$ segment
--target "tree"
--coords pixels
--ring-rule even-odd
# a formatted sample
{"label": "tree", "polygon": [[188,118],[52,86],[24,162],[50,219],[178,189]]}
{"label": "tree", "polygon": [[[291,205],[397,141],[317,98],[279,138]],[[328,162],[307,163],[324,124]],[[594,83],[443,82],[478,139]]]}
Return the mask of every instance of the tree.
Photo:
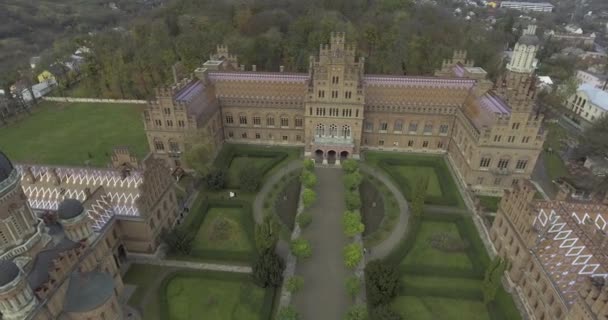
{"label": "tree", "polygon": [[315,164],[314,160],[310,159],[306,159],[308,160],[304,160],[304,169],[309,171],[313,171],[315,166]]}
{"label": "tree", "polygon": [[380,260],[373,260],[366,265],[365,270],[365,283],[368,300],[371,306],[375,307],[383,304],[387,304],[397,295],[399,286],[399,274],[397,268],[393,265],[384,262]]}
{"label": "tree", "polygon": [[361,216],[358,211],[345,211],[342,220],[343,226],[343,230],[345,234],[349,237],[354,237],[354,236],[363,232],[366,226],[361,222]]}
{"label": "tree", "polygon": [[303,192],[302,199],[303,197],[303,203],[305,208],[309,208],[316,200],[316,194],[312,189],[306,188],[305,188]]}
{"label": "tree", "polygon": [[412,213],[414,217],[421,217],[423,213],[424,209],[424,204],[427,192],[429,180],[427,176],[421,176],[417,181],[417,183],[412,193],[412,198],[411,205]]}
{"label": "tree", "polygon": [[357,161],[352,159],[349,159],[345,160],[341,163],[342,167],[343,170],[348,173],[353,173],[357,171],[358,171],[359,165]]}
{"label": "tree", "polygon": [[485,305],[495,300],[496,295],[498,290],[501,286],[501,280],[503,275],[506,268],[506,263],[501,257],[497,256],[491,262],[486,270],[482,287],[483,296]]}
{"label": "tree", "polygon": [[293,294],[301,289],[304,283],[304,281],[302,277],[296,276],[291,276],[287,281],[286,286],[287,290]]}
{"label": "tree", "polygon": [[291,241],[290,245],[290,249],[293,255],[297,257],[298,259],[311,257],[312,253],[312,249],[310,243],[306,240],[302,238],[298,238]]}
{"label": "tree", "polygon": [[285,268],[285,264],[282,258],[278,255],[271,248],[262,253],[252,267],[254,281],[260,286],[264,288],[269,287],[277,287],[281,285],[283,272]]}
{"label": "tree", "polygon": [[251,192],[255,192],[259,187],[262,180],[262,176],[261,171],[251,165],[247,165],[241,170],[239,174],[239,180],[240,186],[243,191]]}
{"label": "tree", "polygon": [[585,130],[579,140],[579,150],[576,151],[584,156],[600,156],[604,157],[608,156],[608,135],[608,116],[605,115],[594,122],[592,126]]}
{"label": "tree", "polygon": [[346,245],[343,251],[345,265],[350,268],[353,269],[357,266],[363,257],[363,252],[361,244],[357,243],[352,243],[347,245]]}
{"label": "tree", "polygon": [[400,314],[391,309],[390,304],[386,304],[375,307],[371,311],[370,317],[371,315],[371,320],[401,320],[402,318]]}
{"label": "tree", "polygon": [[347,291],[352,298],[354,298],[359,294],[361,287],[361,282],[358,276],[352,276],[348,278],[347,277],[346,284]]}
{"label": "tree", "polygon": [[344,185],[347,190],[354,190],[358,188],[361,183],[363,179],[363,178],[359,172],[355,171],[356,172],[349,173],[345,175],[343,179],[344,181]]}
{"label": "tree", "polygon": [[317,176],[316,178],[315,174],[310,171],[306,170],[304,170],[301,175],[301,181],[306,188],[312,188],[316,185],[317,181]]}
{"label": "tree", "polygon": [[352,191],[347,191],[345,198],[346,205],[347,209],[352,211],[355,210],[359,210],[361,207],[361,202],[360,195],[358,190],[350,190]]}
{"label": "tree", "polygon": [[368,318],[368,314],[366,306],[362,304],[359,304],[352,306],[347,313],[345,317],[345,320],[367,320]]}
{"label": "tree", "polygon": [[280,308],[277,315],[277,320],[297,320],[300,318],[298,313],[297,312],[293,307],[294,306],[289,305],[289,306]]}
{"label": "tree", "polygon": [[216,191],[224,189],[226,185],[226,174],[224,170],[218,169],[212,169],[205,177],[205,182],[208,190]]}
{"label": "tree", "polygon": [[196,131],[198,132],[190,134],[186,138],[186,145],[191,146],[185,150],[184,159],[188,166],[196,171],[200,176],[205,177],[210,171],[212,167],[211,166],[214,154],[214,149],[213,145],[205,133]]}
{"label": "tree", "polygon": [[261,223],[256,225],[254,233],[255,242],[258,252],[262,252],[273,249],[277,242],[279,237],[280,227],[275,215],[266,215]]}
{"label": "tree", "polygon": [[179,228],[175,228],[170,231],[162,233],[161,236],[162,241],[168,245],[170,252],[188,255],[190,253],[192,248],[192,239],[187,232]]}
{"label": "tree", "polygon": [[302,228],[306,228],[312,221],[312,216],[311,214],[306,212],[301,212],[297,217],[297,222],[301,229]]}

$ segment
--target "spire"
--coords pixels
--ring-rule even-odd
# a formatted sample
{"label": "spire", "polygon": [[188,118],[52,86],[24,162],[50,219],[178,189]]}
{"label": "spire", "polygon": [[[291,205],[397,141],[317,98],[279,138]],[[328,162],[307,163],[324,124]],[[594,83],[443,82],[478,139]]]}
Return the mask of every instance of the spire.
{"label": "spire", "polygon": [[511,60],[507,66],[508,71],[520,73],[532,73],[534,70],[534,66],[536,61],[536,57],[539,47],[539,38],[535,35],[536,31],[536,25],[532,24],[527,27],[527,28],[516,44],[513,53]]}

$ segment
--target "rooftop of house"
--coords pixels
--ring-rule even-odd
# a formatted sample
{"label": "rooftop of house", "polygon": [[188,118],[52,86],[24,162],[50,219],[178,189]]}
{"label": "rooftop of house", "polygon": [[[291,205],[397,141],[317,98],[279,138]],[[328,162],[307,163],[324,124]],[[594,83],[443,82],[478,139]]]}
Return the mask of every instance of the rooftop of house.
{"label": "rooftop of house", "polygon": [[608,111],[608,93],[602,90],[597,88],[590,84],[583,84],[578,87],[577,91],[584,92],[592,103],[597,106],[604,110]]}

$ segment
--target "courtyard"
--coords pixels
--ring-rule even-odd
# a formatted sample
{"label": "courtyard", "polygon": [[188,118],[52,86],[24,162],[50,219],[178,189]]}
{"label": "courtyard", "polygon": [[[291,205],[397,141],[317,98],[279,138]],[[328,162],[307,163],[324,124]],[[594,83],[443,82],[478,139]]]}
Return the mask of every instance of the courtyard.
{"label": "courtyard", "polygon": [[119,146],[128,146],[140,160],[148,153],[148,146],[141,116],[144,105],[128,104],[81,103],[66,103],[42,102],[34,109],[33,114],[8,125],[0,128],[0,147],[14,162],[45,164],[52,165],[105,167],[110,161],[110,156],[114,147]]}

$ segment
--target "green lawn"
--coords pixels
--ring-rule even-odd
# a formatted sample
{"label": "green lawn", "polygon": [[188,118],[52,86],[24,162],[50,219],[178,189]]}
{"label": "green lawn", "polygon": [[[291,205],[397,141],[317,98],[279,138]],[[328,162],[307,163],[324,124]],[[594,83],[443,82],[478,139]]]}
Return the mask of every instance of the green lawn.
{"label": "green lawn", "polygon": [[249,252],[254,249],[253,245],[247,235],[245,228],[251,226],[243,226],[239,216],[244,212],[239,208],[234,208],[212,207],[208,209],[207,214],[194,240],[193,247],[193,251],[208,250],[219,250],[233,252]]}
{"label": "green lawn", "polygon": [[423,178],[428,177],[429,180],[427,188],[427,194],[431,196],[441,197],[442,195],[439,182],[434,167],[410,166],[405,165],[403,166],[393,166],[395,172],[407,180],[411,184],[409,185],[414,185]]}
{"label": "green lawn", "polygon": [[564,162],[559,155],[555,152],[544,152],[543,155],[545,167],[548,175],[551,180],[554,180],[561,177],[566,177],[569,175],[568,171]]}
{"label": "green lawn", "polygon": [[430,276],[423,276],[410,274],[406,274],[401,277],[403,286],[407,288],[410,287],[414,288],[419,287],[423,287],[431,289],[443,290],[462,289],[473,291],[480,290],[482,282],[483,280],[475,279],[448,277]]}
{"label": "green lawn", "polygon": [[35,163],[56,165],[83,166],[87,160],[93,166],[104,167],[110,161],[109,156],[114,146],[130,146],[132,151],[141,159],[149,151],[141,117],[143,105],[125,104],[74,103],[59,103],[43,102],[37,107],[32,115],[8,126],[0,128],[0,148],[15,162]]}
{"label": "green lawn", "polygon": [[242,156],[238,156],[233,158],[230,164],[228,171],[228,185],[233,186],[239,185],[239,177],[241,173],[244,168],[254,168],[258,170],[262,168],[267,164],[273,161],[273,158],[269,157]]}
{"label": "green lawn", "polygon": [[413,320],[452,320],[456,319],[479,320],[491,320],[486,307],[482,302],[473,300],[444,298],[427,296],[400,296],[393,301],[392,305],[394,310],[398,312],[404,319]]}
{"label": "green lawn", "polygon": [[415,242],[411,250],[402,261],[400,265],[407,266],[424,266],[456,269],[463,270],[471,270],[473,266],[468,256],[464,251],[460,252],[447,252],[431,247],[430,240],[434,235],[445,234],[462,240],[455,223],[447,222],[423,221],[418,232]]}
{"label": "green lawn", "polygon": [[[152,265],[132,264],[123,279],[124,284],[136,285],[136,289],[130,298],[128,302],[130,306],[140,309],[143,313],[143,318],[147,320],[160,320],[159,315],[160,314],[159,295],[160,281],[162,276],[169,270],[165,267]],[[145,305],[142,305],[146,293],[151,295]]]}
{"label": "green lawn", "polygon": [[563,148],[561,140],[568,137],[567,131],[558,124],[555,123],[545,124],[548,131],[544,145],[544,150],[552,149],[552,152],[544,151],[543,155],[545,167],[548,175],[551,180],[554,180],[560,177],[568,176],[568,172],[564,162],[559,155],[559,153]]}
{"label": "green lawn", "polygon": [[485,196],[477,196],[480,202],[481,206],[483,206],[487,210],[491,212],[497,212],[499,204],[501,200],[501,197]]}
{"label": "green lawn", "polygon": [[264,313],[265,290],[254,285],[251,281],[242,279],[237,280],[223,279],[218,279],[211,277],[204,277],[205,273],[201,273],[201,276],[193,276],[179,275],[174,277],[167,283],[166,292],[169,320],[197,320],[201,319],[210,320],[264,320],[269,318]]}

